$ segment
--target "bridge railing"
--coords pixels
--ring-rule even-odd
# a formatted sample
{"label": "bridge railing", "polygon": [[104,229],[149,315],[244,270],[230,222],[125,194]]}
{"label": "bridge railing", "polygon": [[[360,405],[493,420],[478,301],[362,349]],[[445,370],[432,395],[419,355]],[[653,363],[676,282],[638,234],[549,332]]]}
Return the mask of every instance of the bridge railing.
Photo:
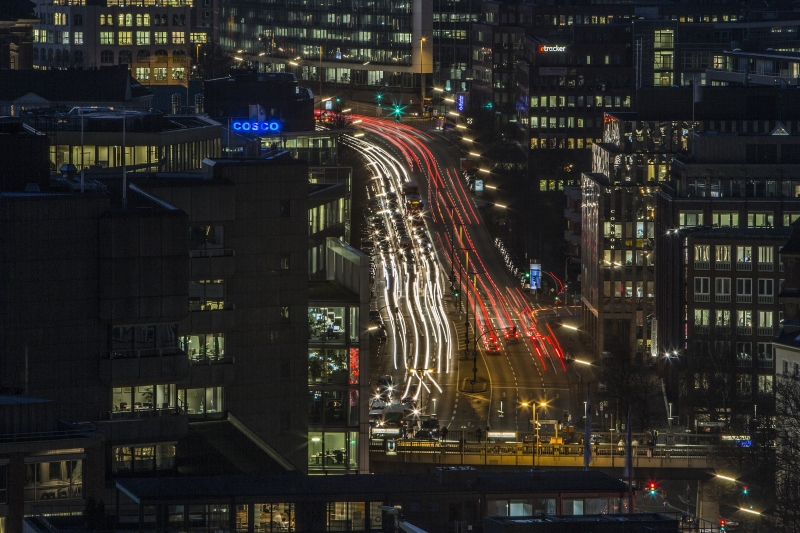
{"label": "bridge railing", "polygon": [[[573,463],[582,465],[584,450],[584,446],[575,444],[539,444],[538,451],[533,443],[508,443],[445,441],[403,440],[393,441],[390,449],[383,439],[370,439],[370,452],[378,456],[384,454],[388,460],[443,463],[454,464],[530,464],[535,456],[537,462],[543,465],[568,466]],[[631,446],[632,456],[635,462],[642,465],[681,467],[701,467],[717,447],[710,445],[679,445]],[[603,443],[590,446],[593,463],[599,466],[623,466],[625,457],[625,447],[614,444]]]}

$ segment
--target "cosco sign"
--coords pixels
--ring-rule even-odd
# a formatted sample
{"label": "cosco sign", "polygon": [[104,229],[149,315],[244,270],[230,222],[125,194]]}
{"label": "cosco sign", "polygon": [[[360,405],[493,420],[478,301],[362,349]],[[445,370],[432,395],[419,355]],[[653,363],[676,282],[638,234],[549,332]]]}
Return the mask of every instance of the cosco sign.
{"label": "cosco sign", "polygon": [[235,131],[252,132],[256,133],[265,132],[276,132],[280,131],[280,123],[276,121],[263,122],[237,121],[233,121],[231,126]]}
{"label": "cosco sign", "polygon": [[542,46],[540,47],[540,51],[545,52],[564,52],[566,47],[567,46],[561,46],[555,45],[557,46]]}

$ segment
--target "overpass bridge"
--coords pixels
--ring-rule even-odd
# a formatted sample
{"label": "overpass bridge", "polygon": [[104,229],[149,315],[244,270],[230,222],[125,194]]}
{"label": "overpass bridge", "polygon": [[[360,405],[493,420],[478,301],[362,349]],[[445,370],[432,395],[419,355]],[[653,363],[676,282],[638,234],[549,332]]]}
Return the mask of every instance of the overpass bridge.
{"label": "overpass bridge", "polygon": [[[490,442],[434,441],[371,439],[370,444],[370,463],[404,463],[411,469],[415,464],[422,465],[509,467],[531,467],[545,469],[583,469],[584,445],[572,444],[540,444],[538,449],[530,442],[494,443]],[[672,444],[666,445],[646,446],[642,445],[632,446],[632,465],[637,475],[649,471],[660,470],[660,477],[688,478],[708,478],[713,468],[712,460],[717,445]],[[590,467],[617,473],[625,466],[625,448],[616,444],[603,443],[591,446],[591,456]],[[675,471],[667,476],[669,470]]]}

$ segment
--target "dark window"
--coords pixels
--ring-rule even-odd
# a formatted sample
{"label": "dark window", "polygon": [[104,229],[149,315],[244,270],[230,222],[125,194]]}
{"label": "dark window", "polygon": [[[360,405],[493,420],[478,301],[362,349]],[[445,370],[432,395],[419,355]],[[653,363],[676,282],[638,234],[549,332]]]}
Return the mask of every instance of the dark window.
{"label": "dark window", "polygon": [[137,60],[140,62],[147,61],[147,60],[150,56],[150,51],[145,49],[142,49],[137,52]]}
{"label": "dark window", "polygon": [[290,215],[290,207],[291,203],[290,200],[281,200],[280,205],[280,216],[285,217],[289,217]]}
{"label": "dark window", "polygon": [[786,164],[796,164],[800,163],[800,144],[785,144],[781,146],[781,163]]}
{"label": "dark window", "polygon": [[289,321],[289,307],[287,306],[281,306],[280,311],[280,316],[281,322],[286,323],[290,322]]}
{"label": "dark window", "polygon": [[76,26],[81,26],[83,22],[83,19],[81,14],[75,14],[73,20],[73,25]]}
{"label": "dark window", "polygon": [[777,144],[748,144],[746,147],[746,163],[763,164],[775,164],[778,162],[777,153]]}
{"label": "dark window", "polygon": [[101,53],[101,63],[113,63],[114,61],[114,55],[113,51],[109,50],[103,50]]}
{"label": "dark window", "polygon": [[290,372],[291,366],[289,358],[283,355],[280,360],[280,374],[281,378],[290,378]]}
{"label": "dark window", "polygon": [[74,62],[76,66],[79,66],[83,64],[83,52],[79,50],[74,52]]}
{"label": "dark window", "polygon": [[132,55],[131,51],[127,50],[123,50],[119,52],[119,64],[128,64],[132,63]]}

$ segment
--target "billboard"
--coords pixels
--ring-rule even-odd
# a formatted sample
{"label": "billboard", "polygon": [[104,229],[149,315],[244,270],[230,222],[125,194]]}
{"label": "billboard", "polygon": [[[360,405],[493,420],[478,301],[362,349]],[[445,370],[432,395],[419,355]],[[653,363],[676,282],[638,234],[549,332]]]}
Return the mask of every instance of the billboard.
{"label": "billboard", "polygon": [[484,180],[480,179],[475,179],[474,186],[474,192],[477,193],[482,193],[484,190]]}
{"label": "billboard", "polygon": [[539,290],[541,287],[541,264],[535,263],[530,263],[530,290]]}

